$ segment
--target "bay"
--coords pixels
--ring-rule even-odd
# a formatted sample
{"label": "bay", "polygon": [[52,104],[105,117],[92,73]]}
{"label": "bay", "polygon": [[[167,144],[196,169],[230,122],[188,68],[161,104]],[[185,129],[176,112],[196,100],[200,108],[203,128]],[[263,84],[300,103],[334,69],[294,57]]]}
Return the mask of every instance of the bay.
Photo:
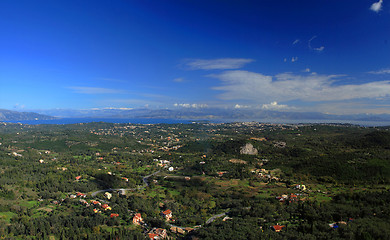
{"label": "bay", "polygon": [[145,124],[176,124],[180,123],[187,124],[194,122],[189,120],[173,119],[149,119],[145,118],[133,119],[111,118],[57,118],[59,119],[47,120],[33,120],[5,121],[3,122],[16,123],[27,124],[31,125],[48,124],[58,124],[56,125],[71,124],[86,123],[95,122],[119,123]]}
{"label": "bay", "polygon": [[174,119],[169,119],[147,118],[133,118],[129,119],[125,118],[59,118],[52,120],[34,120],[12,121],[6,121],[4,122],[27,124],[31,125],[46,124],[57,124],[57,125],[85,123],[96,122],[119,123],[142,124],[188,124],[196,122],[201,123],[220,123],[243,122],[256,122],[274,124],[349,124],[369,127],[380,126],[390,126],[390,121],[367,121],[349,120],[345,120],[303,119],[218,119],[206,120]]}

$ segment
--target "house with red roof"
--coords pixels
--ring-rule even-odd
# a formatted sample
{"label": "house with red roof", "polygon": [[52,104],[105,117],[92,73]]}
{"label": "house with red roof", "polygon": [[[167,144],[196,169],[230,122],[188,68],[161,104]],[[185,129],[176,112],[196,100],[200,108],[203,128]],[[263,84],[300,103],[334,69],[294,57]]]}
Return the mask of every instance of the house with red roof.
{"label": "house with red roof", "polygon": [[98,201],[94,200],[90,200],[91,203],[95,205],[100,205],[102,204]]}
{"label": "house with red roof", "polygon": [[172,211],[169,209],[166,210],[162,212],[162,216],[165,217],[166,221],[169,221],[172,217]]}
{"label": "house with red roof", "polygon": [[275,232],[279,232],[286,226],[282,225],[277,225],[279,224],[271,226],[271,229],[275,231]]}
{"label": "house with red roof", "polygon": [[85,198],[86,196],[87,195],[80,192],[78,192],[76,193],[77,197],[81,197]]}
{"label": "house with red roof", "polygon": [[138,225],[140,225],[143,221],[143,220],[140,213],[136,213],[134,217],[133,218],[133,224]]}
{"label": "house with red roof", "polygon": [[167,235],[167,231],[165,229],[159,228],[153,228],[148,234],[149,238],[152,239],[164,239],[168,237]]}
{"label": "house with red roof", "polygon": [[148,235],[149,239],[153,240],[156,239],[160,239],[158,235],[159,234],[149,233]]}
{"label": "house with red roof", "polygon": [[103,204],[102,207],[104,210],[112,210],[112,208],[107,204]]}

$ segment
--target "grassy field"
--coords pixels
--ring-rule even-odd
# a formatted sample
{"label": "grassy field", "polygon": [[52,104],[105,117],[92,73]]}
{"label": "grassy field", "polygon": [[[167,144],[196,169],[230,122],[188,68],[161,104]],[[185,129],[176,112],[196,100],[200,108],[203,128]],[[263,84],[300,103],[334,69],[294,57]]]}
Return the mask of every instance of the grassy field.
{"label": "grassy field", "polygon": [[11,218],[16,215],[18,214],[11,212],[0,212],[0,220],[4,220],[6,223],[10,223]]}
{"label": "grassy field", "polygon": [[31,201],[20,201],[18,204],[18,205],[23,206],[28,208],[32,208],[36,206],[38,203],[38,202],[33,200]]}

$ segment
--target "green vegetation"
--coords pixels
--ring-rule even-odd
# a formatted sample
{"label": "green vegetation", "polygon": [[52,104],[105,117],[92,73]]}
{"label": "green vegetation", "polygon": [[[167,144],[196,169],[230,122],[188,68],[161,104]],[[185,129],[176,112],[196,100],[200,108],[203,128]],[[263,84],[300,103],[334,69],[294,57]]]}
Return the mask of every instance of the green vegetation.
{"label": "green vegetation", "polygon": [[[348,125],[285,125],[250,123],[215,124],[211,123],[191,124],[156,124],[152,125],[95,123],[67,125],[38,125],[0,124],[0,239],[139,239],[144,239],[157,228],[166,229],[168,236],[176,239],[390,239],[390,211],[390,133],[388,128],[370,128]],[[259,153],[243,154],[242,147],[249,143]],[[138,225],[133,224],[133,218],[137,212],[141,214],[144,224]],[[172,217],[168,222],[161,213],[171,209]],[[284,226],[280,232],[273,230],[274,225]]]}

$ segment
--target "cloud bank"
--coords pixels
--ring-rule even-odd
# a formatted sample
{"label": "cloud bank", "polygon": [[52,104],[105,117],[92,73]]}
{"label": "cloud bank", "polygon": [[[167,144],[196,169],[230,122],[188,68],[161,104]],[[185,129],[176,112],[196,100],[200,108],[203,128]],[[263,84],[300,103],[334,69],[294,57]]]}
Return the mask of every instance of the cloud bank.
{"label": "cloud bank", "polygon": [[234,107],[236,109],[240,109],[251,108],[249,106],[245,105],[236,104]]}
{"label": "cloud bank", "polygon": [[73,90],[75,93],[86,94],[113,94],[124,93],[124,91],[122,90],[106,88],[92,87],[80,87],[74,86],[72,87],[68,87],[68,88]]}
{"label": "cloud bank", "polygon": [[242,67],[246,64],[254,61],[253,59],[237,58],[222,58],[218,59],[209,59],[211,60],[198,59],[188,60],[186,64],[192,70],[214,70],[218,69],[220,70],[237,69]]}
{"label": "cloud bank", "polygon": [[376,74],[390,74],[390,69],[383,69],[376,71],[371,71],[367,73]]}
{"label": "cloud bank", "polygon": [[172,106],[176,107],[191,108],[206,108],[209,106],[206,104],[197,104],[181,103],[176,103]]}
{"label": "cloud bank", "polygon": [[279,104],[275,101],[268,104],[264,104],[262,105],[262,109],[271,110],[285,110],[290,108],[286,105],[281,105]]}
{"label": "cloud bank", "polygon": [[219,79],[223,85],[212,88],[223,92],[218,97],[223,100],[244,100],[255,103],[265,103],[271,100],[277,102],[284,102],[293,100],[297,100],[309,102],[332,101],[337,101],[366,98],[372,98],[372,99],[390,96],[390,81],[379,81],[360,84],[339,84],[338,80],[343,75],[329,75],[309,74],[298,75],[290,73],[284,73],[273,76],[269,76],[253,72],[239,70],[227,71],[219,74],[209,76]]}

